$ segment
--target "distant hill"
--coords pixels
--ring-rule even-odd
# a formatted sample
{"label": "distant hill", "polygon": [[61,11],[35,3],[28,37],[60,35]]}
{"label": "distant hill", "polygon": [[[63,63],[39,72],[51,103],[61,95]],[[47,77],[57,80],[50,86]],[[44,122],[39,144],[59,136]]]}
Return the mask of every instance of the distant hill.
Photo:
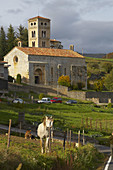
{"label": "distant hill", "polygon": [[83,56],[94,58],[103,58],[107,55],[103,53],[91,54],[84,53]]}
{"label": "distant hill", "polygon": [[103,58],[109,59],[113,59],[113,52],[111,53],[106,54]]}

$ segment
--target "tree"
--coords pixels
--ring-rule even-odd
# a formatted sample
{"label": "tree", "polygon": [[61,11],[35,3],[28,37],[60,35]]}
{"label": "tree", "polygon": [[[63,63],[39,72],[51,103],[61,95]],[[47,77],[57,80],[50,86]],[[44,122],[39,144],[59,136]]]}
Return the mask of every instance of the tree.
{"label": "tree", "polygon": [[98,91],[102,91],[103,89],[104,84],[104,80],[102,79],[100,80],[98,80],[98,81],[94,83],[95,90]]}
{"label": "tree", "polygon": [[104,84],[107,89],[111,91],[113,90],[113,70],[108,74],[106,76],[104,82]]}
{"label": "tree", "polygon": [[14,46],[15,48],[16,43],[15,39],[16,40],[14,29],[10,23],[9,29],[8,27],[7,39],[7,43],[8,53]]}
{"label": "tree", "polygon": [[7,53],[7,48],[6,35],[3,27],[1,27],[0,32],[0,60],[3,60],[3,58]]}
{"label": "tree", "polygon": [[113,68],[111,63],[105,62],[102,64],[102,67],[106,73],[110,73],[110,72],[112,69]]}
{"label": "tree", "polygon": [[18,40],[19,39],[22,43],[22,45],[23,47],[27,47],[28,45],[28,32],[27,28],[24,28],[21,24],[18,29],[19,33],[17,33]]}
{"label": "tree", "polygon": [[71,82],[69,76],[67,74],[66,76],[62,75],[63,76],[59,77],[58,82],[59,85],[70,87],[71,84],[69,83]]}

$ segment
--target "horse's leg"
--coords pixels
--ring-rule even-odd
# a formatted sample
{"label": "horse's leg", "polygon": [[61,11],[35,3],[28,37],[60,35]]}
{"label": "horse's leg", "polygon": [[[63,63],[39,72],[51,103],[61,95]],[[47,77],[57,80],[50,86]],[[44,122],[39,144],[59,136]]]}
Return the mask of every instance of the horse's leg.
{"label": "horse's leg", "polygon": [[47,150],[49,152],[48,144],[49,142],[49,137],[46,137],[45,149],[45,153],[47,153]]}
{"label": "horse's leg", "polygon": [[53,142],[53,129],[51,129],[51,134],[52,144]]}
{"label": "horse's leg", "polygon": [[40,138],[40,143],[41,149],[41,153],[44,153],[43,146],[43,140],[44,139]]}

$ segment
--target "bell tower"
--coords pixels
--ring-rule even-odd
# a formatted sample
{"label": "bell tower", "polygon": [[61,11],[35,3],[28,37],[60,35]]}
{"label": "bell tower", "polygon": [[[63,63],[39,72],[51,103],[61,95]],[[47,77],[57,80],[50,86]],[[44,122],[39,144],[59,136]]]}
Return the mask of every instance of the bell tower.
{"label": "bell tower", "polygon": [[50,48],[50,19],[39,16],[32,18],[28,20],[28,41],[29,47],[35,47]]}

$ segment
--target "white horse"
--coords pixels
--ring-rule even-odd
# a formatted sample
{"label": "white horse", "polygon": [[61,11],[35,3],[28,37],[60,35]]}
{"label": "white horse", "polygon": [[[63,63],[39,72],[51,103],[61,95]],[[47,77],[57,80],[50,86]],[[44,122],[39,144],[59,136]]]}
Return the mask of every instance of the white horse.
{"label": "white horse", "polygon": [[40,140],[41,152],[44,153],[44,143],[43,138],[45,137],[46,138],[45,145],[45,152],[47,152],[47,149],[49,151],[48,147],[49,143],[49,131],[52,127],[51,135],[53,139],[53,120],[51,116],[50,118],[46,116],[45,117],[42,123],[40,124],[39,125],[37,129],[37,134],[40,138]]}

